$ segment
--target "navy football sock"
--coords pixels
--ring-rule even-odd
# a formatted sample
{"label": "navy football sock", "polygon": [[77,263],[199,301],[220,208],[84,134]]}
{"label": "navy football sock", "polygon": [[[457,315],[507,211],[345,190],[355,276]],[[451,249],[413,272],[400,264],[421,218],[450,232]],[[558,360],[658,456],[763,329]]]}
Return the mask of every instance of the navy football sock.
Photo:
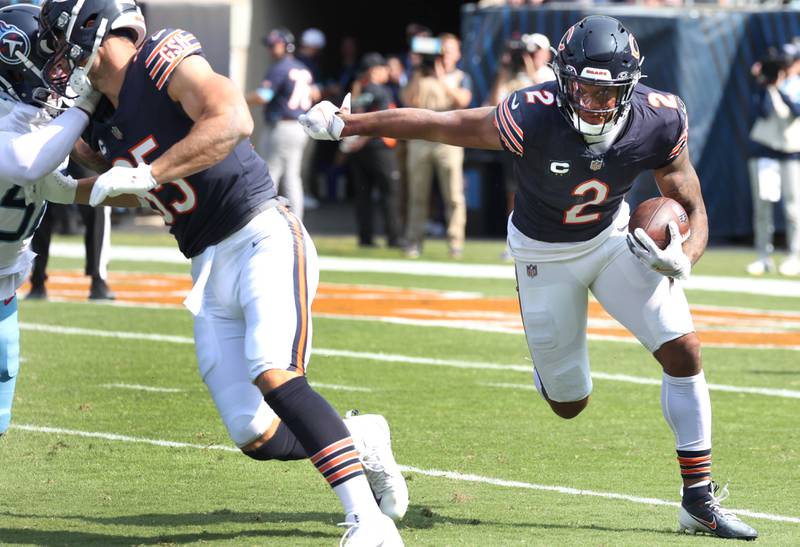
{"label": "navy football sock", "polygon": [[349,432],[340,416],[327,401],[310,387],[305,377],[297,377],[272,390],[265,396],[265,400],[294,435],[310,458],[332,487],[336,487],[354,477],[363,475],[363,470]]}
{"label": "navy football sock", "polygon": [[270,460],[277,460],[286,461],[304,459],[308,457],[306,452],[296,437],[289,429],[285,423],[281,422],[270,440],[263,444],[255,450],[242,451],[248,456],[254,459],[263,461]]}

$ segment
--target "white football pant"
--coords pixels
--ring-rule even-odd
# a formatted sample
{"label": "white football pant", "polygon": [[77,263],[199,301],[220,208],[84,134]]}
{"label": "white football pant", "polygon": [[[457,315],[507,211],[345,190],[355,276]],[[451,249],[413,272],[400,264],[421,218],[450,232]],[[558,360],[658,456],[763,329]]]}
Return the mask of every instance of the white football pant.
{"label": "white football pant", "polygon": [[[262,373],[270,369],[299,370],[304,373],[311,351],[312,328],[310,311],[319,281],[318,261],[315,247],[301,222],[283,206],[277,206],[262,212],[247,225],[216,246],[210,273],[203,295],[202,311],[195,318],[194,329],[199,371],[206,384],[232,440],[241,448],[262,435],[276,417],[253,382]],[[196,282],[202,267],[202,260],[193,258],[192,275]]]}
{"label": "white football pant", "polygon": [[650,352],[654,352],[664,343],[694,331],[688,304],[680,284],[644,266],[628,249],[625,240],[628,228],[615,228],[607,239],[591,251],[580,256],[557,261],[535,263],[516,260],[516,271],[524,327],[533,362],[549,398],[557,402],[578,401],[588,396],[592,390],[587,343],[588,290],[590,290],[607,312],[630,331]]}

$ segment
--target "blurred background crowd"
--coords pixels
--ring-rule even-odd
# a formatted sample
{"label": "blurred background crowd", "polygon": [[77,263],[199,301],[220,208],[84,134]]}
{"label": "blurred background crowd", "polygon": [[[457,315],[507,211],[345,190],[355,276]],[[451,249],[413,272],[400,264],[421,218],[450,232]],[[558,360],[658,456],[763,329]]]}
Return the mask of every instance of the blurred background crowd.
{"label": "blurred background crowd", "polygon": [[[451,259],[461,259],[470,238],[503,238],[515,190],[509,159],[502,153],[468,150],[429,142],[350,137],[339,143],[309,141],[295,119],[321,99],[339,104],[349,92],[355,113],[408,106],[442,111],[497,103],[513,90],[555,79],[550,67],[551,49],[569,26],[587,14],[606,13],[621,19],[640,40],[647,85],[682,96],[691,119],[690,150],[703,185],[710,218],[712,243],[755,247],[756,259],[747,269],[754,276],[775,270],[786,276],[800,275],[800,27],[799,2],[724,0],[665,0],[548,2],[541,0],[482,0],[476,3],[449,0],[433,3],[415,0],[398,4],[392,13],[363,0],[323,3],[307,0],[141,0],[152,31],[169,26],[190,29],[198,36],[212,65],[242,86],[258,126],[252,140],[284,195],[314,234],[350,233],[359,247],[396,247],[399,256],[422,257],[427,238],[445,239]],[[85,223],[76,212],[59,211],[52,228],[61,233],[80,231]],[[656,193],[652,180],[645,176],[631,192],[632,205]],[[133,220],[120,210],[111,217],[122,223]],[[775,247],[787,251],[783,260],[774,260]],[[87,272],[106,271],[104,266],[89,268]]]}

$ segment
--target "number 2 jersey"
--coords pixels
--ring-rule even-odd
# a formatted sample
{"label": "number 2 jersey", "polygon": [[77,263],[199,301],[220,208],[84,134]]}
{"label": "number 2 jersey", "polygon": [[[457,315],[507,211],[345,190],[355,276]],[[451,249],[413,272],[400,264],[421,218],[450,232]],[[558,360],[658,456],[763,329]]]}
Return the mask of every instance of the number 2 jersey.
{"label": "number 2 jersey", "polygon": [[[115,111],[107,101],[103,101],[85,136],[88,143],[113,165],[135,166],[140,162],[151,163],[188,134],[194,123],[178,103],[170,98],[167,91],[171,76],[182,61],[191,55],[202,55],[202,46],[191,33],[178,29],[167,29],[157,32],[145,41],[129,64],[119,96],[119,106]],[[227,157],[207,169],[182,179],[162,184],[145,196],[151,206],[163,216],[184,255],[189,258],[199,255],[206,247],[216,244],[243,226],[266,206],[267,201],[276,196],[276,190],[265,163],[255,152],[248,138],[237,145]]]}
{"label": "number 2 jersey", "polygon": [[662,168],[672,162],[686,147],[688,124],[684,105],[677,96],[657,91],[641,84],[636,85],[625,124],[610,147],[602,154],[593,154],[582,137],[566,120],[557,106],[555,82],[548,82],[513,92],[497,106],[494,119],[503,147],[514,156],[514,172],[518,185],[509,234],[515,229],[528,238],[542,244],[541,249],[573,251],[609,229],[636,177],[645,170]]}

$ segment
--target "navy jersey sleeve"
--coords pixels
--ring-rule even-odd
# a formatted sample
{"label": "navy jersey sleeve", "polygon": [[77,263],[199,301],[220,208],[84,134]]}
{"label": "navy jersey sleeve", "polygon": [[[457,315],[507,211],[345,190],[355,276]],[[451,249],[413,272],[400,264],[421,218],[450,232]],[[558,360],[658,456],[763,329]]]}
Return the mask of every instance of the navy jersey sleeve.
{"label": "navy jersey sleeve", "polygon": [[144,62],[149,78],[159,91],[167,88],[171,76],[183,60],[192,55],[203,55],[202,46],[195,36],[190,32],[180,29],[164,29],[151,37],[143,46],[139,55],[145,56]]}
{"label": "navy jersey sleeve", "polygon": [[262,85],[265,88],[270,89],[276,92],[283,86],[288,75],[288,70],[287,72],[281,63],[276,63],[266,72]]}
{"label": "navy jersey sleeve", "polygon": [[494,119],[494,124],[498,131],[501,143],[504,149],[520,157],[524,155],[524,135],[523,128],[524,124],[519,91],[515,91],[509,95],[502,101],[498,105],[495,110]]}
{"label": "navy jersey sleeve", "polygon": [[[658,109],[666,115],[665,128],[662,135],[662,139],[660,155],[661,160],[659,164],[656,168],[659,169],[668,165],[673,161],[683,152],[687,145],[688,141],[688,116],[685,105],[681,99],[677,96],[666,96],[668,101],[657,101],[665,103]],[[675,100],[673,105],[670,99]]]}

